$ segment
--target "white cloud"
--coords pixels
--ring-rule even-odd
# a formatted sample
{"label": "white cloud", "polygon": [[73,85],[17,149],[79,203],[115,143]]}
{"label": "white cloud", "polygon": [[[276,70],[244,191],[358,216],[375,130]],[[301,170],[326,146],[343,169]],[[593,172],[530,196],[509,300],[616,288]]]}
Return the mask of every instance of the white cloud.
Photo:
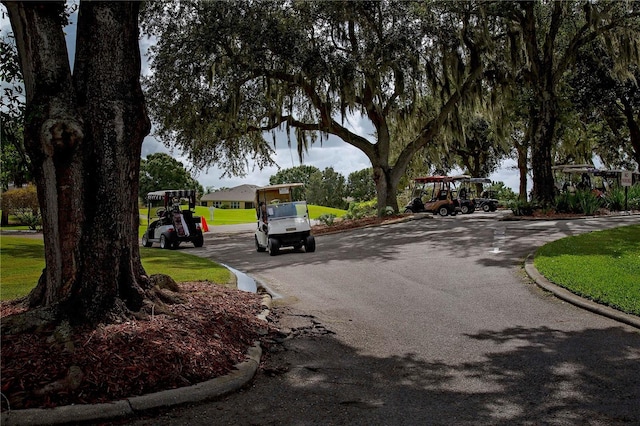
{"label": "white cloud", "polygon": [[[302,165],[310,165],[322,170],[328,167],[333,167],[336,172],[341,173],[346,179],[350,173],[372,166],[367,157],[358,149],[339,140],[333,140],[329,143],[317,144],[312,145],[304,156],[302,164],[299,160],[296,143],[293,139],[292,146],[288,147],[286,142],[277,142],[274,160],[281,170]],[[232,187],[244,184],[267,185],[270,177],[278,172],[278,167],[268,167],[260,171],[251,161],[245,177],[220,177],[225,172],[215,165],[207,170],[193,171],[196,179],[205,187]],[[153,137],[146,137],[142,147],[142,157],[158,152],[166,152],[183,163],[187,169],[191,169],[192,165],[184,153],[172,151]]]}
{"label": "white cloud", "polygon": [[[489,178],[493,181],[500,181],[504,183],[506,187],[510,187],[517,195],[519,191],[520,176],[516,161],[512,159],[507,159],[501,163],[501,165],[498,170],[490,175]],[[532,181],[529,175],[527,177],[527,191],[530,191],[532,187]]]}

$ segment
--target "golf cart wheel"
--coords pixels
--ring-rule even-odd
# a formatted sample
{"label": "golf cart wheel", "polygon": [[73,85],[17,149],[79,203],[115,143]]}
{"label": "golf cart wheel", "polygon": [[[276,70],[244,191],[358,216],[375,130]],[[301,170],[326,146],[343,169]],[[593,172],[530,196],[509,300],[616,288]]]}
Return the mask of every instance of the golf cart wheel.
{"label": "golf cart wheel", "polygon": [[462,205],[461,208],[461,213],[464,214],[468,214],[470,213],[470,209],[468,205]]}
{"label": "golf cart wheel", "polygon": [[278,255],[280,246],[279,241],[273,238],[269,238],[268,242],[269,254],[272,256]]}
{"label": "golf cart wheel", "polygon": [[142,245],[145,247],[152,247],[152,242],[149,241],[147,232],[146,231],[143,235],[142,240]]}
{"label": "golf cart wheel", "polygon": [[482,208],[484,212],[488,212],[492,209],[491,208],[489,204],[484,204],[482,207]]}
{"label": "golf cart wheel", "polygon": [[316,246],[315,240],[314,236],[310,235],[306,237],[305,244],[305,252],[310,253],[315,252]]}
{"label": "golf cart wheel", "polygon": [[163,249],[170,249],[172,248],[172,244],[165,235],[161,235],[160,240],[160,248]]}
{"label": "golf cart wheel", "polygon": [[404,211],[405,214],[413,214],[413,210],[409,208],[406,208]]}
{"label": "golf cart wheel", "polygon": [[264,247],[263,247],[260,245],[256,236],[254,236],[255,242],[256,251],[259,252],[263,252],[267,249]]}
{"label": "golf cart wheel", "polygon": [[443,206],[438,209],[438,211],[439,215],[443,216],[447,216],[449,215],[449,211],[448,207],[444,206]]}
{"label": "golf cart wheel", "polygon": [[193,241],[194,247],[202,247],[204,243],[204,239],[202,235],[198,235]]}

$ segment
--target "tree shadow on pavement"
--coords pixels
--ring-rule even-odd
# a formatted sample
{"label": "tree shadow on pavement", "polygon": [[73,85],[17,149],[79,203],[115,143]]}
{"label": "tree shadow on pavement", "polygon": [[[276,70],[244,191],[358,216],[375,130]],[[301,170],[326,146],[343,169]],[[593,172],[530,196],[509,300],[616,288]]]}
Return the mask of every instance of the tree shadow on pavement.
{"label": "tree shadow on pavement", "polygon": [[591,329],[567,332],[544,327],[531,328],[517,327],[462,336],[461,345],[471,345],[475,340],[491,344],[491,352],[478,354],[477,360],[464,362],[418,359],[412,354],[383,358],[366,355],[347,345],[308,316],[303,317],[309,320],[308,325],[292,327],[291,337],[282,343],[268,346],[261,371],[251,385],[240,392],[206,404],[180,408],[139,421],[135,424],[174,425],[180,424],[269,425],[385,425],[450,424],[462,425],[565,424],[607,425],[640,424],[640,335],[625,328]]}
{"label": "tree shadow on pavement", "polygon": [[507,268],[522,264],[525,257],[546,242],[578,233],[601,228],[601,223],[584,221],[577,231],[573,230],[566,221],[559,221],[552,226],[543,222],[480,220],[473,221],[455,218],[436,218],[353,230],[336,234],[316,236],[317,250],[313,253],[283,249],[279,255],[271,257],[266,253],[256,253],[253,243],[253,235],[247,234],[217,237],[198,254],[226,264],[247,273],[259,273],[280,266],[299,266],[321,264],[337,261],[342,262],[384,262],[412,256],[422,258],[426,250],[433,249],[441,256],[456,261],[467,261],[472,257],[480,265]]}

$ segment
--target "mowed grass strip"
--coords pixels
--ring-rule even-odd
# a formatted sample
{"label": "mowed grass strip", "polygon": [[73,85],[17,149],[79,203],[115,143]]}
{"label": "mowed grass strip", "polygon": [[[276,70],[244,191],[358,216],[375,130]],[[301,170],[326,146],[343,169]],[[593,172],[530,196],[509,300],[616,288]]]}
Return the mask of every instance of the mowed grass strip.
{"label": "mowed grass strip", "polygon": [[[44,258],[44,246],[41,238],[31,238],[15,236],[0,236],[0,300],[7,300],[25,296],[35,287],[45,265]],[[158,248],[147,248],[141,247],[142,264],[148,274],[162,273],[171,276],[176,282],[195,281],[208,281],[222,285],[228,283],[232,276],[230,271],[223,266],[209,260],[188,254],[186,250],[162,250]]]}
{"label": "mowed grass strip", "polygon": [[[159,248],[147,248],[141,247],[141,255],[143,267],[148,274],[155,274],[159,273],[169,275],[177,282],[196,281],[209,281],[218,284],[225,284],[229,282],[231,278],[231,273],[227,268],[208,259],[202,258],[194,255],[188,254],[188,249],[184,250],[163,250]],[[189,248],[189,242],[184,245]]]}
{"label": "mowed grass strip", "polygon": [[[209,226],[230,225],[256,222],[257,218],[255,209],[226,209],[216,208],[214,211],[214,218],[211,222],[211,212],[209,207],[196,206],[196,215],[204,218]],[[346,210],[313,205],[308,205],[309,215],[311,219],[316,219],[324,214],[332,214],[337,217],[341,217],[346,214]],[[146,230],[147,222],[147,208],[140,208],[140,226]],[[153,208],[151,212],[152,215],[151,220],[156,220],[155,212],[157,208]]]}
{"label": "mowed grass strip", "polygon": [[[257,222],[256,209],[222,209],[216,208],[214,211],[214,219],[212,224],[211,221],[211,212],[208,207],[196,206],[196,215],[204,217],[209,226],[226,225]],[[333,208],[314,205],[308,205],[309,215],[311,219],[316,219],[324,214],[333,214],[337,217],[341,217],[346,214],[346,210],[337,209]]]}
{"label": "mowed grass strip", "polygon": [[23,296],[29,293],[36,285],[45,265],[44,258],[44,246],[41,238],[19,237],[0,235],[0,300],[8,300]]}
{"label": "mowed grass strip", "polygon": [[534,264],[538,271],[551,281],[581,296],[631,314],[640,315],[640,225],[633,225],[610,230],[598,231],[561,239],[547,244],[540,248],[535,255]]}

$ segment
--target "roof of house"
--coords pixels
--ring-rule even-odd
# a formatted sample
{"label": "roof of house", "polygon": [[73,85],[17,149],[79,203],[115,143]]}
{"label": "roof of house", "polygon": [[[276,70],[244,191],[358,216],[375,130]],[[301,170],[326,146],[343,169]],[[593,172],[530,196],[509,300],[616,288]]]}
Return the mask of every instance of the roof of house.
{"label": "roof of house", "polygon": [[202,196],[200,201],[239,201],[252,202],[255,198],[255,191],[258,186],[256,185],[245,184],[232,188],[213,192]]}

